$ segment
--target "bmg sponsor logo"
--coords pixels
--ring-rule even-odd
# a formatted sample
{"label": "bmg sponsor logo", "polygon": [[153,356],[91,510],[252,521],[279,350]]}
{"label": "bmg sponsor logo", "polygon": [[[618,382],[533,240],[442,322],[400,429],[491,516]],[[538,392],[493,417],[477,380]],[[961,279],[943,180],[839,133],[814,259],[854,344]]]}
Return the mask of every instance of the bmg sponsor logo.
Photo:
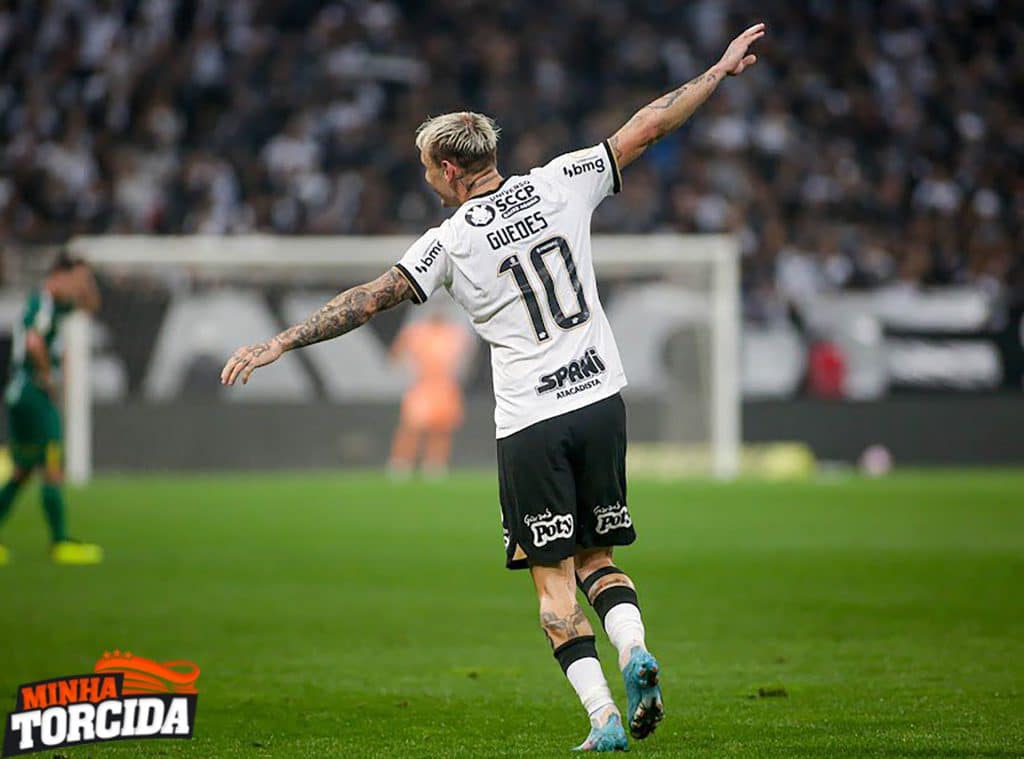
{"label": "bmg sponsor logo", "polygon": [[572,514],[556,515],[548,509],[537,515],[528,515],[524,517],[524,523],[531,529],[534,545],[539,548],[558,539],[572,538],[574,533],[574,518]]}
{"label": "bmg sponsor logo", "polygon": [[605,158],[600,157],[596,157],[590,159],[582,160],[563,167],[563,173],[569,178],[573,178],[590,171],[595,171],[600,174],[606,170]]}
{"label": "bmg sponsor logo", "polygon": [[420,260],[414,267],[415,271],[421,274],[426,274],[431,266],[445,248],[438,241],[434,241]]}
{"label": "bmg sponsor logo", "polygon": [[199,667],[188,661],[157,662],[125,652],[116,651],[104,654],[96,663],[93,674],[75,675],[29,683],[19,687],[14,711],[8,715],[4,732],[2,757],[6,757],[86,744],[129,739],[135,740],[164,738],[191,739],[193,734],[198,696],[195,683],[199,675]]}
{"label": "bmg sponsor logo", "polygon": [[601,381],[598,376],[606,372],[606,366],[595,348],[591,347],[578,359],[572,361],[550,373],[540,375],[536,391],[540,396],[553,391],[558,390],[557,398],[566,397],[598,385]]}

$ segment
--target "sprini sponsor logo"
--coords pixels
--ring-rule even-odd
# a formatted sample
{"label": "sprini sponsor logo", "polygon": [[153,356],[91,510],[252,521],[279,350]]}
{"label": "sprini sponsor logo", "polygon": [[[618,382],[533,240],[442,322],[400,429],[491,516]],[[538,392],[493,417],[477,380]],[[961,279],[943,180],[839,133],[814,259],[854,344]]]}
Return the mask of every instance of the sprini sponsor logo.
{"label": "sprini sponsor logo", "polygon": [[96,663],[93,673],[68,676],[24,684],[18,690],[14,711],[8,715],[5,726],[2,757],[15,756],[64,747],[117,740],[166,738],[187,739],[192,738],[198,697],[195,683],[199,675],[199,667],[188,661],[158,662],[117,650],[103,655]]}
{"label": "sprini sponsor logo", "polygon": [[586,350],[583,356],[567,363],[553,372],[541,375],[536,390],[539,396],[558,389],[557,398],[565,397],[596,386],[600,384],[601,380],[598,376],[606,372],[606,366],[594,347]]}

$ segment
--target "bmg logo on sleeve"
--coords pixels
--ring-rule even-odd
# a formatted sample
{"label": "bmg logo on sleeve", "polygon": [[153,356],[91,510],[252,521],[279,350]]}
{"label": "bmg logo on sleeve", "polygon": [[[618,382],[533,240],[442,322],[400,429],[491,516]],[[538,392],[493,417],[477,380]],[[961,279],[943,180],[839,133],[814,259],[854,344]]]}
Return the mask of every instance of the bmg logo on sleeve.
{"label": "bmg logo on sleeve", "polygon": [[434,241],[427,251],[421,258],[419,262],[414,267],[415,271],[421,274],[426,274],[431,266],[435,261],[444,249],[443,245],[439,241]]}
{"label": "bmg logo on sleeve", "polygon": [[604,158],[598,157],[586,159],[563,167],[563,173],[569,178],[573,178],[589,171],[595,171],[599,173],[605,172],[606,166]]}

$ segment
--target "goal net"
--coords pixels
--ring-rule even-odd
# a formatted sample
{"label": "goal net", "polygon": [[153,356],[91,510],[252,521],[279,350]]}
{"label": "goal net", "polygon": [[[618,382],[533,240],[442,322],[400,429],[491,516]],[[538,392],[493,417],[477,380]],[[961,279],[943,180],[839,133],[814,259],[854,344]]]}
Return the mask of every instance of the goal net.
{"label": "goal net", "polygon": [[[443,290],[425,306],[405,305],[384,313],[346,337],[295,352],[257,374],[245,389],[220,387],[219,368],[236,347],[264,340],[305,317],[340,290],[375,277],[395,262],[413,240],[405,237],[200,237],[103,236],[75,238],[70,247],[94,265],[105,301],[97,318],[76,317],[67,328],[67,464],[70,479],[86,481],[93,471],[383,466],[409,374],[389,358],[389,348],[402,327],[433,309],[470,327]],[[602,301],[615,334],[630,385],[626,388],[631,452],[685,451],[691,469],[726,477],[736,474],[740,442],[738,265],[736,240],[725,235],[595,236],[593,249]],[[454,466],[493,466],[493,401],[488,350],[477,341],[464,362],[465,424],[455,435]]]}

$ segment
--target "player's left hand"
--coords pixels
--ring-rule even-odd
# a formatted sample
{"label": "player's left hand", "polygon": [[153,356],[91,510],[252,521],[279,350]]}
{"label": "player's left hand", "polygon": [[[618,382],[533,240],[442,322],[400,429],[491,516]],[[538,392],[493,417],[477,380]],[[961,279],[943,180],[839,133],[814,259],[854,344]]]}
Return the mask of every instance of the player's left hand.
{"label": "player's left hand", "polygon": [[720,60],[719,65],[729,75],[738,75],[758,61],[756,55],[748,54],[748,47],[765,35],[765,23],[758,23],[748,28],[734,39],[730,44]]}
{"label": "player's left hand", "polygon": [[221,383],[230,386],[235,384],[236,380],[241,378],[242,384],[246,384],[255,369],[269,364],[275,361],[282,355],[283,351],[279,343],[275,339],[259,344],[240,348],[233,354],[224,367],[221,374]]}

